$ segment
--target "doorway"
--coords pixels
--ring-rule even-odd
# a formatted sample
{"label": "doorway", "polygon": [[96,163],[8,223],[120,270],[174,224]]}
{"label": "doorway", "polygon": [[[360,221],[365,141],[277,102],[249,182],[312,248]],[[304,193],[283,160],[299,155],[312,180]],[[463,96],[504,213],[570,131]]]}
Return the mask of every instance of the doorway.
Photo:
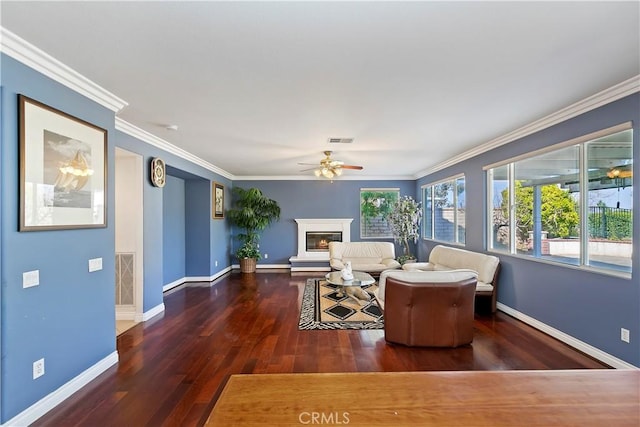
{"label": "doorway", "polygon": [[116,336],[143,320],[143,191],[144,175],[143,158],[138,154],[116,147],[115,152],[115,251],[116,283],[115,287],[116,303],[115,309],[116,323]]}

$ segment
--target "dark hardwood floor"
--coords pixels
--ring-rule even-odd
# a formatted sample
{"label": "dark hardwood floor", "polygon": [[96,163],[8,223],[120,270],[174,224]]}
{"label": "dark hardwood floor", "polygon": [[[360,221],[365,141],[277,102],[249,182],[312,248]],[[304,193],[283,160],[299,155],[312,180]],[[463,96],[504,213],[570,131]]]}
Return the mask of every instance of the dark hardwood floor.
{"label": "dark hardwood floor", "polygon": [[452,349],[422,349],[388,345],[381,330],[299,331],[297,326],[303,286],[307,277],[317,277],[321,274],[295,275],[279,270],[248,275],[233,272],[214,283],[190,284],[165,294],[165,313],[122,333],[116,340],[120,362],[33,424],[39,426],[194,426],[203,424],[229,375],[239,373],[362,372],[462,370],[585,369],[608,367],[558,341],[502,313],[477,315],[473,345]]}

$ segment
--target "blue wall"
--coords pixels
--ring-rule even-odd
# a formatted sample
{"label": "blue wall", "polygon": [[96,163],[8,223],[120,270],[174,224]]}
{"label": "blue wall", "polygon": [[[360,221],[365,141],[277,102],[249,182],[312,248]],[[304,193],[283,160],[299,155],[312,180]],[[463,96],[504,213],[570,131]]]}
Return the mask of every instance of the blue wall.
{"label": "blue wall", "polygon": [[198,180],[190,180],[186,182],[186,219],[188,226],[186,232],[186,253],[188,254],[186,262],[186,270],[187,276],[196,277],[207,277],[211,275],[210,254],[211,247],[209,229],[212,221],[211,206],[212,206],[211,197],[212,191],[210,182]]}
{"label": "blue wall", "polygon": [[[20,93],[103,128],[112,136],[114,129],[114,113],[71,91],[10,58],[2,55],[2,123],[2,221],[1,225],[2,265],[2,385],[2,421],[9,419],[115,351],[114,240],[114,172],[114,149],[111,143],[108,147],[108,198],[107,227],[100,229],[18,232],[19,188],[18,97]],[[40,285],[25,290],[22,286],[22,272],[40,270]],[[45,357],[45,376],[32,380],[32,362]],[[103,258],[103,271],[88,273],[88,259]]]}
{"label": "blue wall", "polygon": [[[277,201],[281,208],[281,217],[280,221],[267,228],[262,235],[260,246],[260,251],[269,255],[268,259],[261,259],[258,264],[289,264],[289,257],[297,255],[297,227],[296,218],[354,218],[351,227],[351,241],[360,241],[359,196],[361,188],[400,188],[400,196],[409,195],[414,197],[415,189],[415,184],[413,180],[399,181],[361,181],[337,180],[333,182],[318,179],[301,181],[235,181],[233,185],[245,188],[257,187],[268,197]],[[396,244],[396,254],[401,253],[401,248]],[[234,251],[239,246],[234,241]]]}
{"label": "blue wall", "polygon": [[[207,207],[204,214],[211,218],[210,212],[211,200],[210,182],[215,181],[224,184],[227,194],[231,184],[230,180],[200,166],[137,139],[123,132],[116,131],[112,139],[116,146],[144,156],[144,171],[145,181],[143,189],[144,211],[143,215],[144,225],[144,311],[146,312],[162,304],[162,287],[174,281],[164,277],[165,269],[172,271],[180,270],[180,266],[173,266],[176,260],[163,258],[165,251],[172,251],[167,247],[182,244],[163,236],[164,222],[172,220],[164,218],[165,197],[168,203],[173,203],[171,190],[165,194],[166,186],[162,188],[154,187],[150,181],[150,164],[153,158],[160,157],[166,162],[168,175],[185,180],[184,208],[185,212],[185,273],[189,275],[187,261],[193,254],[189,247],[187,236],[193,233],[195,224],[189,224],[189,216],[192,209],[189,205],[191,182],[200,182],[200,185],[207,187],[208,191],[201,190],[199,194],[204,199],[198,203]],[[224,245],[229,239],[231,229],[225,224],[209,225],[220,221],[209,219],[207,226],[200,221],[196,229],[201,233],[201,238],[207,241],[207,245],[214,241]],[[218,267],[210,267],[208,276],[213,275],[230,266],[228,258],[221,258]],[[206,230],[214,230],[210,234]]]}
{"label": "blue wall", "polygon": [[[640,366],[640,280],[638,280],[640,268],[640,186],[636,175],[634,179],[633,198],[636,202],[634,208],[633,261],[633,279],[626,279],[564,266],[541,263],[528,258],[499,254],[502,267],[499,284],[498,301],[508,306],[636,366]],[[416,182],[416,193],[421,198],[420,186],[461,173],[466,174],[466,248],[478,251],[485,250],[485,220],[486,196],[484,166],[626,122],[633,121],[634,139],[634,164],[640,164],[640,116],[640,94],[634,94],[554,126],[422,178]],[[418,247],[420,259],[426,259],[435,242],[423,240]],[[620,340],[620,327],[630,329],[631,343],[625,343]]]}
{"label": "blue wall", "polygon": [[171,262],[163,262],[163,280],[164,284],[170,283],[183,278],[186,276],[185,259],[186,261],[185,245],[185,180],[168,175],[166,180],[166,184],[163,190],[164,195],[163,200],[163,259]]}
{"label": "blue wall", "polygon": [[[0,120],[1,125],[0,174],[0,272],[1,283],[0,328],[1,349],[0,366],[0,423],[6,422],[67,383],[116,351],[115,328],[115,232],[114,228],[115,210],[115,146],[143,156],[144,162],[144,259],[144,293],[143,308],[145,312],[162,306],[163,298],[165,248],[182,251],[188,256],[185,243],[176,242],[176,247],[162,245],[170,239],[163,236],[165,227],[172,227],[178,205],[165,219],[163,189],[151,186],[150,178],[150,162],[153,157],[161,157],[173,170],[200,181],[208,188],[213,180],[231,188],[229,179],[115,129],[115,116],[114,112],[59,84],[3,54],[0,63],[2,80]],[[108,148],[107,227],[97,229],[18,232],[19,199],[18,194],[18,94],[22,94],[108,130]],[[226,222],[209,219],[200,229],[206,242],[207,255],[204,262],[210,258],[210,247],[228,248],[230,232]],[[22,272],[40,270],[40,286],[22,289]],[[32,380],[32,362],[45,357],[45,376]],[[205,269],[209,276],[229,267],[229,257],[217,252],[219,267]],[[88,273],[88,259],[99,257],[103,259],[103,271]],[[185,259],[178,259],[166,267],[176,275]],[[211,190],[202,190],[203,205],[211,206]],[[206,208],[205,217],[210,218],[210,208]],[[184,210],[185,199],[179,202]]]}

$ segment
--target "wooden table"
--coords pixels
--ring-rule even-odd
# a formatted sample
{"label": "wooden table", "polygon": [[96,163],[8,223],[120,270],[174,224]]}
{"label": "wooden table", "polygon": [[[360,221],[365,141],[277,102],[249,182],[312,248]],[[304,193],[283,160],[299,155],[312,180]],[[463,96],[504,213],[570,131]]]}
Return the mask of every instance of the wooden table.
{"label": "wooden table", "polygon": [[231,376],[220,396],[205,426],[289,426],[312,425],[385,426],[463,426],[467,427],[494,426],[629,426],[638,427],[640,423],[640,370],[565,370],[561,371],[467,371],[435,372],[283,374],[252,374]]}

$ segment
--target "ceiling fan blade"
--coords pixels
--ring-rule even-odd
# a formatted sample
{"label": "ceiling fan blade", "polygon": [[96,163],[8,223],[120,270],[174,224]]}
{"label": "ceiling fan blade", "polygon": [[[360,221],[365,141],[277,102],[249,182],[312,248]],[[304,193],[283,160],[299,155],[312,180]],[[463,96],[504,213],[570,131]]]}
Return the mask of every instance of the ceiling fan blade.
{"label": "ceiling fan blade", "polygon": [[308,163],[298,162],[298,165],[312,165],[317,166],[320,164],[316,163]]}
{"label": "ceiling fan blade", "polygon": [[314,170],[319,168],[317,166],[313,166],[315,167],[300,170],[300,172],[304,172]]}
{"label": "ceiling fan blade", "polygon": [[340,168],[345,169],[362,170],[363,168],[363,166],[351,165],[341,165]]}

